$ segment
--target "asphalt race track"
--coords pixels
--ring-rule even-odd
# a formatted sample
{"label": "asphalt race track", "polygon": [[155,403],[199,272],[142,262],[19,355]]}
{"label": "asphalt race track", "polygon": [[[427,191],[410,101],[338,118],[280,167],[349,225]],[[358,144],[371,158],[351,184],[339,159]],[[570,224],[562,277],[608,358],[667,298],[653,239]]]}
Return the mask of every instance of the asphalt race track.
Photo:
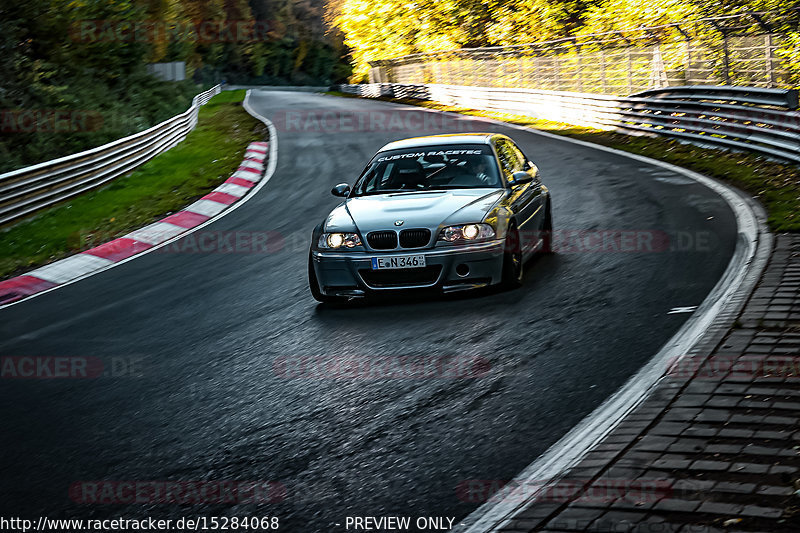
{"label": "asphalt race track", "polygon": [[[459,122],[395,104],[298,92],[254,91],[250,100],[256,110],[273,121],[278,131],[278,163],[271,181],[246,204],[201,231],[282,236],[267,252],[223,247],[206,253],[177,245],[0,311],[0,356],[90,357],[102,361],[107,374],[93,379],[0,379],[1,410],[0,514],[7,516],[91,517],[278,516],[284,531],[344,531],[345,516],[465,516],[480,505],[457,489],[467,480],[508,480],[524,468],[633,375],[691,315],[669,310],[700,304],[722,274],[732,254],[736,236],[734,216],[720,197],[682,176],[619,156],[467,118]],[[523,289],[446,298],[399,299],[346,308],[318,306],[307,289],[308,239],[313,228],[338,201],[328,192],[335,183],[352,182],[375,151],[391,139],[457,131],[501,131],[511,136],[539,166],[552,195],[555,231],[591,232],[635,231],[640,245],[635,251],[587,250],[574,243],[528,264]],[[86,481],[155,481],[275,481],[281,488],[280,502],[255,504],[83,503],[69,488]],[[477,376],[296,377],[284,364],[346,357],[363,360],[480,360]],[[320,123],[322,111],[335,112]]]}

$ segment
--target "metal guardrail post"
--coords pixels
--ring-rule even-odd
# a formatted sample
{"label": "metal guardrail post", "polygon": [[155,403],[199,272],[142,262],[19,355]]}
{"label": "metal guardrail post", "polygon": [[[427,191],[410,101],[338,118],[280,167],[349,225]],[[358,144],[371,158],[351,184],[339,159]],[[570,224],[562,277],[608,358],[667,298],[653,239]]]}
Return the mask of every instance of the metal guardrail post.
{"label": "metal guardrail post", "polygon": [[[685,57],[685,61],[684,82],[687,85],[691,85],[691,64],[692,60],[691,49],[691,42],[687,39],[684,43],[685,49],[684,53]],[[630,94],[633,92],[632,89],[627,92]]]}
{"label": "metal guardrail post", "polygon": [[768,81],[768,86],[773,88],[777,86],[773,61],[773,52],[772,33],[765,34],[765,54],[766,74],[766,78]]}
{"label": "metal guardrail post", "polygon": [[729,46],[728,37],[727,33],[723,32],[723,49],[724,69],[724,79],[726,85],[730,85],[731,81],[730,62],[730,53]]}
{"label": "metal guardrail post", "polygon": [[603,94],[607,94],[608,92],[606,76],[606,58],[604,50],[601,49],[600,53],[601,73],[601,80],[602,90]]}

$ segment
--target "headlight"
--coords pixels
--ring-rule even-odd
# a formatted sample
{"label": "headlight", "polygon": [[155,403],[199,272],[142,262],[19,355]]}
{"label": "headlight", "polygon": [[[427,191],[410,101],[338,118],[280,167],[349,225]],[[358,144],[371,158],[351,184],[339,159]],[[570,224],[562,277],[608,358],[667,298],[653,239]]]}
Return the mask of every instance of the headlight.
{"label": "headlight", "polygon": [[449,242],[473,242],[491,239],[495,237],[495,232],[491,225],[483,223],[478,224],[470,224],[455,226],[450,226],[445,228],[440,232],[438,240]]}
{"label": "headlight", "polygon": [[323,233],[320,237],[318,243],[318,247],[322,249],[329,249],[352,248],[363,245],[357,233]]}

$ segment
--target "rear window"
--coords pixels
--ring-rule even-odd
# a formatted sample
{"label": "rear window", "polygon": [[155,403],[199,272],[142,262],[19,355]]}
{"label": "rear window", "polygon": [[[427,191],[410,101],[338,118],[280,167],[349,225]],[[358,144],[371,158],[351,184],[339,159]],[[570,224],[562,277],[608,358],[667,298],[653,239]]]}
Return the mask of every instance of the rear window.
{"label": "rear window", "polygon": [[353,195],[357,196],[382,193],[472,188],[497,188],[502,186],[494,154],[488,145],[464,145],[460,146],[435,146],[393,150],[378,153],[369,164],[355,186]]}

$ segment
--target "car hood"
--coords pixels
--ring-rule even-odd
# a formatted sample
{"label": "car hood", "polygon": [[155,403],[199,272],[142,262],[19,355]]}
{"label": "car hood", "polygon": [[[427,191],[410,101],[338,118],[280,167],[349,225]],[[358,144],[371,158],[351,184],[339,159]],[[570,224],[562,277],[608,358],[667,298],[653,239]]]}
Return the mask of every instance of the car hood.
{"label": "car hood", "polygon": [[441,191],[393,193],[350,198],[331,212],[325,224],[326,231],[343,231],[352,230],[353,223],[361,233],[384,229],[398,229],[395,223],[402,220],[401,228],[428,228],[434,230],[443,225],[481,222],[503,196],[506,189],[486,188],[478,189],[460,189]]}

